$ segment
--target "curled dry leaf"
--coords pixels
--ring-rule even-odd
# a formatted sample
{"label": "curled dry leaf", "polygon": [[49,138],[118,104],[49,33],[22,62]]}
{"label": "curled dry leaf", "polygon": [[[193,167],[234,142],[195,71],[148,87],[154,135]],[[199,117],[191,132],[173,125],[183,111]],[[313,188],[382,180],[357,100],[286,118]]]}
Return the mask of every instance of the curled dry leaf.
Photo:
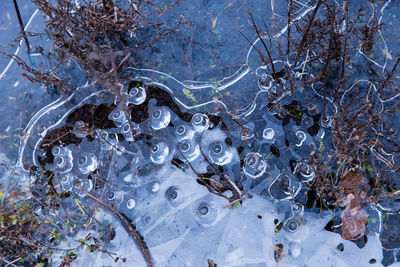
{"label": "curled dry leaf", "polygon": [[341,215],[342,221],[342,238],[346,240],[356,240],[360,238],[364,235],[365,231],[365,226],[368,220],[368,216],[367,212],[363,209],[359,209],[355,212],[353,212],[355,211],[350,209],[350,205],[348,205],[343,211]]}
{"label": "curled dry leaf", "polygon": [[350,172],[346,171],[343,175],[339,183],[338,190],[339,197],[338,198],[338,205],[345,208],[342,212],[341,216],[342,222],[342,238],[346,240],[356,240],[362,237],[365,232],[365,226],[368,220],[368,213],[363,209],[369,185],[367,180],[363,174],[359,172]]}

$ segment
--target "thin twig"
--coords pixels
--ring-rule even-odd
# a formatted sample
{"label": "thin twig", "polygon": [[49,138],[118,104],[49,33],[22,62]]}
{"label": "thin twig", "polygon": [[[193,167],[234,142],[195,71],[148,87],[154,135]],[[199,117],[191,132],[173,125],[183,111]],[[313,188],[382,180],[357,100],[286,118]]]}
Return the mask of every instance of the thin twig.
{"label": "thin twig", "polygon": [[378,93],[386,87],[389,82],[392,78],[392,77],[396,70],[398,65],[400,62],[400,56],[396,61],[396,62],[392,70],[389,74],[387,78],[379,89],[378,92]]}
{"label": "thin twig", "polygon": [[17,0],[13,0],[14,6],[17,16],[21,31],[21,35],[22,34],[26,44],[27,48],[28,54],[30,54],[30,45],[27,37],[26,34],[22,20],[18,5],[16,1]]}
{"label": "thin twig", "polygon": [[271,69],[272,69],[272,76],[274,79],[274,80],[278,81],[278,77],[276,73],[274,64],[269,50],[263,39],[255,22],[251,11],[248,9],[243,0],[242,1],[242,2],[246,10],[246,11],[250,18],[256,32],[256,33],[265,49],[268,55],[268,57]]}
{"label": "thin twig", "polygon": [[299,46],[296,57],[294,61],[293,66],[297,66],[296,65],[303,51],[306,40],[308,36],[308,34],[312,25],[316,14],[322,2],[322,0],[319,0],[313,12],[309,21],[303,34],[302,39]]}

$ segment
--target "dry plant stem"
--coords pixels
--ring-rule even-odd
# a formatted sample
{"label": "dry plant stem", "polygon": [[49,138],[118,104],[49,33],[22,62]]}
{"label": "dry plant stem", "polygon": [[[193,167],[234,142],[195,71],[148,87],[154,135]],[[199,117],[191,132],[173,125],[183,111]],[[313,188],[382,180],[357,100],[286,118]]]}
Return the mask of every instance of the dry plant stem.
{"label": "dry plant stem", "polygon": [[345,0],[344,4],[345,6],[345,15],[346,27],[345,32],[346,32],[344,41],[344,45],[342,55],[341,72],[340,77],[335,95],[335,98],[339,91],[341,90],[345,75],[345,65],[347,53],[347,43],[349,35],[348,26],[349,23],[348,18],[348,7],[349,3],[348,0]]}
{"label": "dry plant stem", "polygon": [[390,83],[390,79],[391,81],[393,75],[396,71],[397,67],[400,62],[400,56],[396,61],[396,62],[392,70],[389,74],[387,78],[379,89],[378,92],[378,93],[387,86],[388,83]]}
{"label": "dry plant stem", "polygon": [[16,262],[22,258],[18,258],[14,260],[11,262],[8,261],[3,258],[0,258],[0,260],[4,262],[5,263],[6,263],[5,267],[9,266],[18,267],[18,266],[14,264]]}
{"label": "dry plant stem", "polygon": [[268,55],[269,62],[272,70],[272,77],[276,80],[278,79],[272,59],[270,52],[262,37],[254,20],[252,13],[247,7],[243,0],[242,1],[242,3],[246,10],[246,11],[250,18],[254,28],[258,37],[262,43]]}
{"label": "dry plant stem", "polygon": [[319,8],[322,3],[322,0],[319,0],[315,8],[307,25],[301,40],[297,54],[293,64],[293,66],[296,66],[299,59],[304,49],[304,45],[306,44],[306,40],[311,27],[314,21],[315,16]]}
{"label": "dry plant stem", "polygon": [[14,6],[17,16],[19,24],[21,30],[21,34],[22,34],[26,44],[27,48],[28,54],[30,54],[30,45],[24,29],[24,27],[20,13],[18,5],[16,1],[17,0],[13,0]]}
{"label": "dry plant stem", "polygon": [[259,55],[259,56],[265,65],[267,65],[267,61],[266,63],[264,56],[260,50],[261,49],[259,49],[255,46],[254,45],[240,30],[239,32],[249,43],[257,52]]}
{"label": "dry plant stem", "polygon": [[82,192],[105,208],[114,213],[120,220],[123,224],[124,226],[128,228],[129,232],[135,240],[141,251],[141,252],[145,259],[148,267],[153,267],[154,265],[151,257],[150,252],[146,244],[138,232],[133,228],[131,223],[125,215],[120,212],[115,208],[113,206],[109,205],[88,192],[82,187],[79,181],[76,184],[80,189]]}
{"label": "dry plant stem", "polygon": [[400,196],[400,190],[397,190],[397,191],[386,193],[386,196],[385,197],[391,198]]}

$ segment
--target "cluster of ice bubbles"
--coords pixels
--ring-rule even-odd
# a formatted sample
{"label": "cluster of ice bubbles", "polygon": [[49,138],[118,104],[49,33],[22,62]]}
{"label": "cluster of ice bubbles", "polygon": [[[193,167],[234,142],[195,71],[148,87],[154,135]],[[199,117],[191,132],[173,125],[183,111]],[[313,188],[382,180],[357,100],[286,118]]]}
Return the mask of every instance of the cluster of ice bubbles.
{"label": "cluster of ice bubbles", "polygon": [[[25,139],[21,162],[27,169],[32,165],[41,166],[53,174],[52,184],[59,194],[69,192],[80,199],[82,204],[90,206],[91,200],[77,185],[78,180],[84,190],[117,209],[131,219],[147,243],[157,266],[203,266],[209,258],[225,267],[252,263],[264,266],[275,261],[276,244],[282,245],[287,256],[281,261],[291,264],[312,262],[328,256],[304,247],[305,241],[311,238],[309,224],[313,225],[313,212],[306,218],[304,207],[307,201],[305,193],[316,174],[306,159],[310,153],[324,138],[326,129],[316,117],[304,114],[300,123],[290,122],[284,126],[274,113],[266,110],[254,114],[264,119],[250,121],[234,118],[226,114],[214,115],[207,113],[188,113],[177,107],[171,97],[168,105],[159,105],[169,94],[154,85],[136,81],[122,87],[121,95],[129,95],[127,106],[115,105],[117,97],[108,91],[102,90],[90,93],[91,84],[79,89],[68,101],[54,103],[38,113],[36,121],[30,125],[32,134]],[[220,174],[228,175],[244,194],[245,199],[238,207],[228,208],[226,199],[209,192],[205,186],[197,181],[200,175],[208,180],[227,187]],[[318,220],[318,231],[322,231],[327,219]],[[333,237],[321,232],[318,243]],[[233,192],[225,189],[223,196],[232,197]],[[90,110],[95,116],[87,116]],[[249,243],[249,234],[254,242]],[[138,257],[130,260],[140,261]]]}

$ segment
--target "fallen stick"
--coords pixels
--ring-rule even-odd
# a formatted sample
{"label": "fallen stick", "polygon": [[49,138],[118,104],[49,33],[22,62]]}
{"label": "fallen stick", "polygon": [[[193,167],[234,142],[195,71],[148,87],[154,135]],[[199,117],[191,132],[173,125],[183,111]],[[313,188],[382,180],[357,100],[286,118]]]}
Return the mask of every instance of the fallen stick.
{"label": "fallen stick", "polygon": [[146,243],[145,243],[143,239],[137,231],[132,225],[127,217],[112,206],[95,197],[95,196],[86,191],[81,185],[79,181],[75,184],[79,187],[82,192],[95,201],[100,204],[104,207],[112,212],[120,219],[124,226],[128,228],[130,234],[132,235],[140,249],[142,254],[146,261],[148,267],[152,267],[154,266],[152,260],[149,250]]}

